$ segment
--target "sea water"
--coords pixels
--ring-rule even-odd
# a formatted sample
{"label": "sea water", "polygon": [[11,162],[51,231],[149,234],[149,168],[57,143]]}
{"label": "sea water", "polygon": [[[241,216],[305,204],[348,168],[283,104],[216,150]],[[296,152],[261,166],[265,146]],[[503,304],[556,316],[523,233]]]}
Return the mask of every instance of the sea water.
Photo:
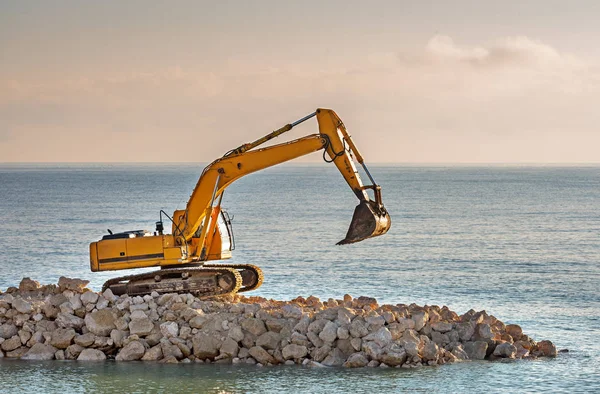
{"label": "sea water", "polygon": [[[240,179],[226,190],[223,203],[232,217],[236,245],[231,262],[258,264],[266,274],[263,286],[250,294],[288,300],[300,295],[340,299],[346,294],[376,297],[380,303],[408,303],[446,305],[459,313],[483,309],[508,324],[515,323],[536,340],[551,339],[559,349],[569,348],[555,359],[503,362],[470,362],[411,370],[382,368],[354,370],[328,368],[150,364],[141,362],[88,364],[65,361],[37,362],[0,360],[0,392],[350,392],[600,392],[600,167],[502,166],[441,167],[375,166],[369,169],[382,188],[383,201],[393,220],[389,234],[352,245],[334,246],[344,237],[357,200],[333,165],[313,164],[275,167]],[[143,229],[152,230],[162,208],[168,213],[184,207],[202,170],[203,165],[108,165],[0,164],[0,290],[15,285],[26,275],[45,284],[56,283],[60,276],[89,279],[91,288],[98,291],[106,279],[139,271],[89,272],[88,245],[111,230],[115,232]]]}

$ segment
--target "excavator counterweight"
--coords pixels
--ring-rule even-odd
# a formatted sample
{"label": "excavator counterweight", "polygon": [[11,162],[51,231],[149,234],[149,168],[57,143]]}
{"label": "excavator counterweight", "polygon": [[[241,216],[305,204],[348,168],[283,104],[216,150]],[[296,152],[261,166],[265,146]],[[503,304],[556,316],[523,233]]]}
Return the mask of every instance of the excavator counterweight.
{"label": "excavator counterweight", "polygon": [[[359,201],[346,236],[338,245],[348,244],[385,234],[391,226],[391,219],[382,202],[380,186],[375,183],[361,155],[342,122],[335,112],[329,109],[317,109],[315,112],[282,127],[250,143],[246,143],[228,152],[205,167],[184,210],[176,210],[171,217],[162,210],[154,234],[144,229],[104,235],[101,240],[90,244],[90,264],[92,272],[150,267],[161,267],[157,271],[111,279],[104,284],[103,289],[111,289],[114,294],[142,295],[151,293],[188,292],[203,296],[218,296],[257,289],[263,283],[263,273],[258,267],[248,264],[213,264],[208,261],[230,259],[234,244],[230,217],[220,206],[224,191],[234,181],[251,173],[321,150],[325,161],[335,165]],[[317,118],[319,133],[310,135],[280,144],[258,148],[266,142],[283,134],[313,117]],[[371,185],[364,185],[354,163],[354,158],[358,161],[369,178]],[[172,222],[172,234],[164,234],[163,215]],[[373,191],[374,199],[370,198],[368,189]]]}

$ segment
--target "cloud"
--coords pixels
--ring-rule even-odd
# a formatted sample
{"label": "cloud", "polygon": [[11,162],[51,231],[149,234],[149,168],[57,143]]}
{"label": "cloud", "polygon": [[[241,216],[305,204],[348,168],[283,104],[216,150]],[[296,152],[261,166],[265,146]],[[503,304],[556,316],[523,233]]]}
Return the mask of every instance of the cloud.
{"label": "cloud", "polygon": [[[115,145],[107,160],[155,160],[154,150],[172,144],[163,157],[172,161],[206,161],[236,145],[253,139],[320,106],[335,108],[349,126],[368,130],[369,138],[363,138],[360,132],[355,133],[363,152],[382,161],[481,161],[516,161],[539,158],[562,161],[562,147],[569,147],[569,152],[579,152],[573,147],[600,143],[595,136],[600,119],[596,104],[600,99],[600,70],[596,62],[564,53],[543,42],[523,36],[504,37],[486,44],[466,45],[456,43],[450,36],[436,35],[426,42],[420,51],[394,51],[356,55],[355,59],[322,62],[265,64],[245,62],[241,56],[217,69],[205,69],[183,65],[160,69],[109,72],[44,79],[40,77],[0,79],[0,130],[11,130],[11,137],[2,143],[5,152],[31,149],[25,141],[36,138],[52,140],[52,135],[81,144],[87,139],[104,134],[116,138],[121,135],[122,146]],[[54,151],[44,152],[46,161],[69,153],[60,150],[60,144],[52,144]],[[588,149],[580,149],[587,161],[596,155]],[[548,136],[552,135],[552,145],[535,144]],[[539,150],[543,146],[544,152],[527,156],[527,151]],[[28,161],[37,156],[32,154],[19,157]],[[569,161],[578,160],[576,153],[571,153]],[[143,150],[138,145],[139,137],[144,139]],[[93,160],[102,160],[101,151]]]}

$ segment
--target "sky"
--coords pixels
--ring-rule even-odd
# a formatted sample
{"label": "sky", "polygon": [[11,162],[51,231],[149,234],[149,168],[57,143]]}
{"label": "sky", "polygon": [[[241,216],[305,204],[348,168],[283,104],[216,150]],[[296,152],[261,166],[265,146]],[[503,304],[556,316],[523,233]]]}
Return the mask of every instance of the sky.
{"label": "sky", "polygon": [[[0,0],[0,162],[206,162],[322,107],[336,110],[368,163],[600,163],[600,22],[600,2],[590,0],[466,1],[402,1],[308,0],[293,2],[264,0],[246,1],[57,1]],[[289,132],[289,139],[319,132],[314,119]],[[300,161],[321,161],[321,154],[313,154]]]}

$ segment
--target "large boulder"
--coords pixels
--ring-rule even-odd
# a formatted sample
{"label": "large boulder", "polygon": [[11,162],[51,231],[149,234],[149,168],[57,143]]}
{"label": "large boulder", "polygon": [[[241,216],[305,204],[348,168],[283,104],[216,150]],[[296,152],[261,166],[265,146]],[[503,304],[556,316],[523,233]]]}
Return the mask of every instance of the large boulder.
{"label": "large boulder", "polygon": [[35,291],[39,289],[40,289],[40,283],[28,277],[24,277],[21,281],[19,285],[19,291],[22,292]]}
{"label": "large boulder", "polygon": [[77,358],[77,361],[102,361],[107,359],[106,355],[101,351],[97,349],[83,349],[80,353]]}
{"label": "large boulder", "polygon": [[256,339],[256,346],[260,346],[266,349],[271,349],[273,350],[277,348],[281,339],[281,335],[277,333],[272,331],[268,331],[261,335]]}
{"label": "large boulder", "polygon": [[65,313],[61,312],[62,313],[58,313],[55,321],[59,327],[66,328],[71,328],[80,329],[85,323],[84,319],[69,313]]}
{"label": "large boulder", "polygon": [[337,337],[337,331],[338,327],[337,324],[331,321],[328,321],[325,325],[322,330],[319,334],[319,338],[323,340],[326,343],[333,343]]}
{"label": "large boulder", "polygon": [[328,366],[342,366],[346,360],[346,358],[343,352],[338,348],[334,348],[329,354],[322,362],[323,365]]}
{"label": "large boulder", "polygon": [[484,341],[471,341],[464,343],[464,350],[468,356],[472,360],[481,360],[485,359],[488,346],[488,343]]}
{"label": "large boulder", "polygon": [[116,328],[115,321],[117,317],[114,312],[108,309],[104,309],[98,310],[86,315],[85,320],[85,324],[88,330],[96,335],[101,336],[108,336],[112,330]]}
{"label": "large boulder", "polygon": [[515,358],[517,352],[517,348],[512,344],[507,342],[503,343],[501,343],[496,346],[494,350],[493,355],[498,357],[505,358]]}
{"label": "large boulder", "polygon": [[219,355],[219,351],[221,344],[220,340],[212,336],[208,335],[204,333],[198,333],[192,338],[193,348],[193,352],[196,357],[202,359],[213,358]]}
{"label": "large boulder", "polygon": [[132,319],[128,326],[131,335],[146,336],[150,334],[154,328],[154,323],[148,318],[143,318],[139,319]]}
{"label": "large boulder", "polygon": [[283,358],[287,360],[292,359],[299,359],[304,357],[308,354],[308,350],[306,346],[302,346],[294,344],[289,344],[282,349],[282,352]]}
{"label": "large boulder", "polygon": [[71,290],[76,292],[81,293],[85,287],[90,281],[74,278],[69,278],[62,276],[59,279],[58,284],[60,292],[67,290]]}
{"label": "large boulder", "polygon": [[249,354],[258,362],[264,365],[267,364],[277,364],[277,360],[271,355],[263,348],[259,346],[255,346],[249,349]]}
{"label": "large boulder", "polygon": [[360,353],[355,353],[351,355],[343,365],[344,367],[353,368],[358,368],[367,366],[368,362],[367,358],[364,354],[359,352]]}
{"label": "large boulder", "polygon": [[363,340],[370,341],[374,341],[381,347],[387,346],[392,340],[392,335],[389,330],[385,327],[381,327],[376,331],[364,337]]}
{"label": "large boulder", "polygon": [[261,319],[255,318],[246,318],[241,323],[241,327],[245,330],[249,332],[258,337],[267,331],[267,329],[264,323]]}
{"label": "large boulder", "polygon": [[0,326],[0,338],[7,339],[8,339],[16,335],[17,335],[18,331],[17,327],[13,324],[6,323],[1,325]]}
{"label": "large boulder", "polygon": [[534,356],[552,357],[556,357],[557,355],[557,351],[556,347],[551,341],[547,340],[543,340],[543,341],[538,342],[533,352]]}
{"label": "large boulder", "polygon": [[121,350],[118,354],[115,359],[117,361],[125,361],[138,360],[143,357],[145,352],[145,348],[143,344],[139,341],[133,340],[124,347]]}
{"label": "large boulder", "polygon": [[160,330],[163,336],[167,338],[176,337],[178,336],[179,332],[179,327],[177,323],[177,322],[172,321],[170,322],[165,322],[160,324]]}
{"label": "large boulder", "polygon": [[65,349],[71,345],[76,334],[75,330],[72,328],[59,328],[52,332],[50,342],[51,345],[59,349]]}
{"label": "large boulder", "polygon": [[22,298],[18,297],[14,299],[12,304],[13,308],[17,310],[18,312],[23,314],[27,314],[31,313],[33,309],[31,303],[22,299]]}
{"label": "large boulder", "polygon": [[57,350],[56,348],[50,345],[39,343],[35,343],[28,352],[21,357],[21,359],[28,360],[50,360],[54,359],[55,354]]}

